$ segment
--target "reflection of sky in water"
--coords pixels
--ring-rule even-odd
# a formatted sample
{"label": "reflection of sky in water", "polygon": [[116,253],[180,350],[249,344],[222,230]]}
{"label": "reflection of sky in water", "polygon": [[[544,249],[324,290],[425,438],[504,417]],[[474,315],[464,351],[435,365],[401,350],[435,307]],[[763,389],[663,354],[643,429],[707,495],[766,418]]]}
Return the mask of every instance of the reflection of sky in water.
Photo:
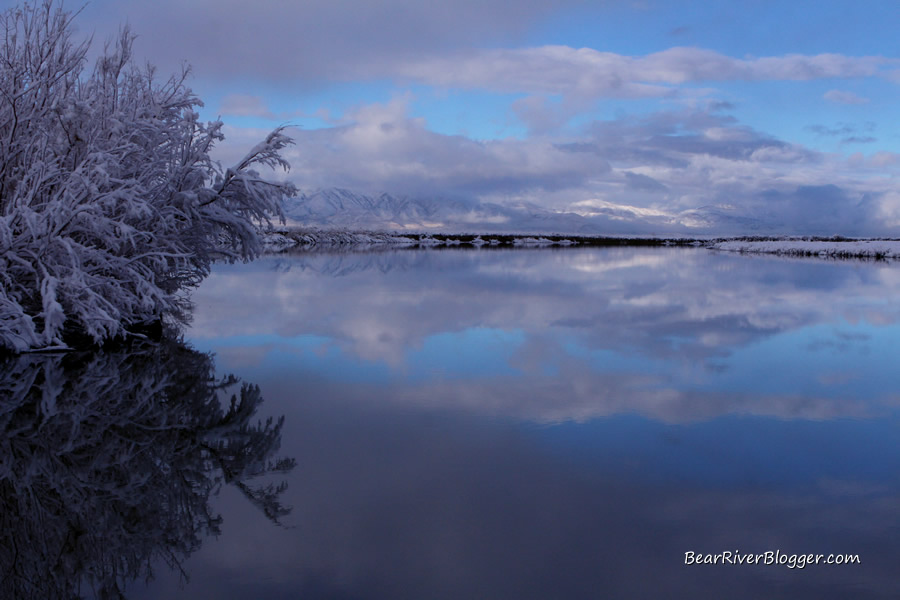
{"label": "reflection of sky in water", "polygon": [[896,486],[900,481],[900,455],[895,437],[897,424],[895,420],[863,420],[816,422],[791,422],[770,419],[725,417],[714,422],[669,427],[633,417],[614,417],[584,425],[565,424],[536,431],[536,435],[550,446],[567,455],[577,452],[584,465],[605,471],[640,472],[643,478],[672,482],[692,482],[715,487],[740,485],[758,487],[774,485],[790,488],[805,487],[832,480],[878,481]]}
{"label": "reflection of sky in water", "polygon": [[242,357],[250,363],[264,363],[268,369],[314,372],[337,380],[391,384],[401,380],[407,383],[426,383],[431,379],[474,379],[505,376],[524,378],[558,376],[561,362],[582,363],[595,375],[595,384],[603,386],[603,373],[628,372],[654,376],[655,387],[761,395],[777,394],[828,398],[855,406],[858,402],[893,401],[898,380],[891,350],[900,333],[896,325],[876,326],[862,322],[851,327],[845,323],[810,326],[778,333],[746,345],[728,348],[727,355],[704,363],[586,347],[577,335],[566,332],[542,335],[540,342],[548,347],[536,352],[527,346],[527,332],[480,328],[432,334],[424,338],[418,348],[409,348],[399,363],[392,365],[377,359],[362,359],[344,350],[332,339],[315,335],[299,335],[286,339],[274,334],[241,336],[217,340],[198,340],[198,348],[219,353],[228,368],[240,366]]}
{"label": "reflection of sky in water", "polygon": [[[256,368],[279,373],[316,373],[340,381],[367,382],[399,387],[393,401],[418,403],[421,396],[445,402],[445,407],[479,411],[477,403],[464,401],[480,394],[495,396],[480,411],[544,422],[577,420],[622,413],[636,413],[666,421],[688,421],[732,414],[758,414],[789,418],[824,418],[878,414],[893,406],[898,378],[891,364],[900,308],[890,300],[900,292],[900,282],[892,270],[881,265],[765,260],[697,251],[624,249],[600,251],[458,252],[411,252],[270,258],[248,266],[220,267],[196,295],[200,308],[192,336],[199,349],[216,351],[223,369],[241,368],[252,379]],[[554,401],[542,410],[539,395]]]}
{"label": "reflection of sky in water", "polygon": [[[900,321],[900,269],[884,264],[779,260],[675,249],[387,252],[268,258],[249,265],[220,266],[195,294],[198,308],[189,339],[200,350],[215,352],[218,368],[260,385],[271,414],[287,413],[282,452],[299,458],[288,493],[295,529],[270,531],[225,494],[221,501],[227,524],[221,542],[206,545],[189,566],[194,581],[184,592],[164,577],[152,593],[188,597],[432,598],[759,597],[828,598],[897,596],[895,533],[900,522],[900,456],[895,408],[900,375],[891,363]],[[736,549],[861,553],[863,566],[792,571],[775,567],[684,567],[684,551],[717,552]]]}

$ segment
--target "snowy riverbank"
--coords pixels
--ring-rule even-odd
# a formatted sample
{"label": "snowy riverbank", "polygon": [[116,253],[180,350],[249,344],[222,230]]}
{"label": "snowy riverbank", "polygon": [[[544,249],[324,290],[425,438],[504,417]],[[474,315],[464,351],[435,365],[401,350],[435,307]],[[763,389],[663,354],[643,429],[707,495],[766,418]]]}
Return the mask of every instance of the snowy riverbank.
{"label": "snowy riverbank", "polygon": [[714,242],[706,247],[715,250],[743,253],[772,254],[790,256],[802,256],[836,258],[853,258],[896,259],[900,258],[900,240],[811,240],[782,239],[778,240],[731,240]]}
{"label": "snowy riverbank", "polygon": [[692,246],[730,252],[805,257],[887,259],[900,259],[900,240],[880,240],[876,239],[858,240],[838,238],[729,238],[707,239],[679,238],[652,238],[544,235],[537,237],[526,234],[449,234],[384,232],[333,230],[288,230],[265,233],[263,239],[267,251],[275,253],[292,250],[309,250],[333,248],[356,248],[365,249],[380,248],[468,246],[478,247],[613,246]]}

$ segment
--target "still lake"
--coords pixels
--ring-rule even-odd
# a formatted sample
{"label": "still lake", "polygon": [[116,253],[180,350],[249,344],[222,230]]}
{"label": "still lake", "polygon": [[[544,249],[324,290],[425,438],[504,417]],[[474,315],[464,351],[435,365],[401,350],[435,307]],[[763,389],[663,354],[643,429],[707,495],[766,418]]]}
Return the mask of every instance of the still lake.
{"label": "still lake", "polygon": [[[170,365],[159,354],[97,366],[106,381],[121,368],[160,371],[154,377],[135,375],[144,389],[162,389],[175,379],[206,408],[209,400],[192,382],[231,374],[260,389],[248,402],[257,411],[239,427],[221,410],[191,427],[202,451],[202,466],[186,457],[181,436],[165,436],[166,458],[147,461],[149,472],[166,462],[160,489],[182,480],[217,521],[202,532],[192,511],[189,524],[150,534],[134,525],[149,520],[132,514],[99,544],[152,544],[153,579],[126,585],[130,598],[528,599],[637,598],[894,598],[900,595],[900,367],[900,266],[890,263],[745,256],[692,248],[567,248],[508,250],[406,250],[269,256],[249,264],[219,265],[194,294],[195,312],[184,341]],[[689,564],[686,557],[729,555],[858,555],[860,564]],[[278,456],[296,460],[292,468],[246,481],[272,482],[268,495],[251,492],[240,476],[265,471]],[[170,490],[154,507],[154,524],[176,503]],[[45,364],[34,386],[54,384]],[[180,376],[186,361],[196,363],[190,376]],[[59,369],[82,382],[99,379]],[[243,452],[260,446],[270,444],[250,459]],[[184,424],[185,414],[164,420]]]}

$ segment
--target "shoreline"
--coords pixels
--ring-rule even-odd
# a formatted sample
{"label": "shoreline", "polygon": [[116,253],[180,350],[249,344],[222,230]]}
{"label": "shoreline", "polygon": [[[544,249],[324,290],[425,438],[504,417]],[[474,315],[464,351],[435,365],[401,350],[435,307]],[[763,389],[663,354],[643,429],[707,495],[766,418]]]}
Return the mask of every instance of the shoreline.
{"label": "shoreline", "polygon": [[517,234],[389,232],[285,228],[263,233],[263,239],[267,254],[295,251],[313,251],[321,249],[430,248],[464,247],[471,248],[615,247],[694,247],[743,254],[763,254],[794,257],[816,257],[834,259],[859,259],[892,260],[900,259],[900,240],[895,239],[810,236],[741,236],[706,238],[688,237],[622,236],[602,236],[524,233]]}

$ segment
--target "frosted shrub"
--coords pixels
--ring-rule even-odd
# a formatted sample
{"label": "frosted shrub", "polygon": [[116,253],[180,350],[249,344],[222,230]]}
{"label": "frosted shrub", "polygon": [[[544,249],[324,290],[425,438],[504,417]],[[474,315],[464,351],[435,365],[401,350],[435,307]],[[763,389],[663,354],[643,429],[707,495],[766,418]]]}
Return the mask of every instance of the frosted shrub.
{"label": "frosted shrub", "polygon": [[89,71],[86,67],[87,43],[73,43],[70,32],[73,16],[48,2],[41,6],[12,9],[0,15],[0,350],[17,352],[66,347],[72,338],[86,336],[96,344],[163,320],[184,320],[188,290],[208,274],[211,262],[218,258],[250,260],[261,248],[257,227],[281,216],[281,199],[296,192],[291,185],[264,180],[254,168],[290,167],[279,152],[293,142],[279,127],[232,168],[223,169],[208,156],[215,143],[223,139],[221,121],[201,123],[195,109],[203,104],[185,84],[187,71],[160,82],[151,67],[138,68],[131,59],[133,35],[125,28]]}

